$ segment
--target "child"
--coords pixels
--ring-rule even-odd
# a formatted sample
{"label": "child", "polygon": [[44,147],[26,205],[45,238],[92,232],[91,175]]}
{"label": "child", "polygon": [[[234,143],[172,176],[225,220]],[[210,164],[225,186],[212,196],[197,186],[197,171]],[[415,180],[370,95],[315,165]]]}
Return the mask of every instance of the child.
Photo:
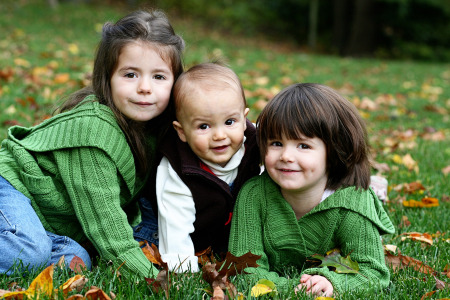
{"label": "child", "polygon": [[0,273],[12,274],[15,267],[25,266],[29,269],[55,263],[64,255],[67,267],[75,256],[81,258],[87,268],[91,267],[90,255],[80,244],[90,241],[104,260],[113,262],[116,268],[123,264],[120,270],[122,274],[127,271],[142,277],[156,276],[157,271],[145,256],[133,237],[132,228],[129,222],[134,218],[137,206],[134,197],[141,188],[150,168],[156,140],[168,117],[164,112],[169,103],[173,83],[182,71],[181,54],[184,48],[184,41],[175,34],[165,15],[161,12],[138,11],[124,17],[115,24],[107,23],[103,26],[103,32],[94,63],[92,88],[80,90],[64,103],[57,115],[32,128],[15,126],[10,128],[0,150],[0,227],[2,231],[0,238]]}
{"label": "child", "polygon": [[216,63],[205,63],[194,66],[180,76],[174,86],[173,93],[176,116],[177,120],[173,122],[174,129],[161,144],[161,151],[164,156],[157,169],[156,187],[158,219],[159,251],[171,270],[179,272],[189,271],[194,272],[198,271],[198,259],[194,254],[210,247],[215,254],[227,251],[230,222],[235,200],[239,190],[246,180],[260,173],[259,152],[256,142],[256,131],[252,123],[246,119],[249,110],[246,106],[244,92],[238,77],[231,69]]}
{"label": "child", "polygon": [[[261,175],[247,182],[240,192],[235,209],[230,236],[230,252],[239,256],[249,252],[262,256],[257,262],[259,267],[246,269],[256,279],[268,279],[276,284],[280,291],[289,287],[289,280],[279,274],[287,264],[302,270],[300,278],[293,278],[297,291],[305,289],[308,293],[330,295],[351,288],[367,287],[370,282],[386,287],[389,282],[389,271],[385,264],[383,249],[379,234],[394,233],[394,228],[383,208],[380,201],[369,187],[370,169],[365,125],[354,106],[331,88],[317,84],[295,84],[280,92],[263,110],[257,120],[259,144],[266,171]],[[338,247],[343,257],[348,256],[359,264],[361,274],[339,274],[324,267],[307,268],[306,261],[313,254],[323,254]]]}

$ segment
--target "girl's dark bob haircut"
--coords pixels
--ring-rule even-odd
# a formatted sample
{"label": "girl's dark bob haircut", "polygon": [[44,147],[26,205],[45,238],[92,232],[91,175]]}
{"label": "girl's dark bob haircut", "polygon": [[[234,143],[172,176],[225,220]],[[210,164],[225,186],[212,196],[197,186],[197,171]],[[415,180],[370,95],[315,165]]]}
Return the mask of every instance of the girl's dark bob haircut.
{"label": "girl's dark bob haircut", "polygon": [[276,95],[266,106],[257,119],[257,135],[262,159],[266,154],[269,141],[283,138],[292,139],[299,139],[300,137],[319,138],[325,143],[327,156],[326,169],[328,174],[327,189],[335,189],[352,186],[357,188],[368,189],[370,181],[369,149],[365,124],[355,106],[333,89],[327,86],[313,83],[303,83],[289,86]]}

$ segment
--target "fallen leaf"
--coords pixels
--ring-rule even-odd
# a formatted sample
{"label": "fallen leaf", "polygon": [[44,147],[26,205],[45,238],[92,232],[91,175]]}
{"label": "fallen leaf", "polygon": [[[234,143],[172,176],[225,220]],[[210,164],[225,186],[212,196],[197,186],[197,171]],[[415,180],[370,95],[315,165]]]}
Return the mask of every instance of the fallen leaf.
{"label": "fallen leaf", "polygon": [[23,298],[23,297],[27,298],[28,296],[33,297],[39,297],[39,295],[51,297],[53,292],[53,279],[54,265],[52,264],[41,272],[31,283],[27,290],[21,291],[10,292],[3,295],[4,299],[10,299]]}
{"label": "fallen leaf", "polygon": [[450,288],[450,284],[440,280],[434,276],[434,278],[436,282],[436,289],[440,290],[442,289],[446,289]]}
{"label": "fallen leaf", "polygon": [[404,235],[401,239],[403,241],[405,241],[407,239],[418,240],[416,241],[424,242],[431,245],[433,244],[432,236],[431,235],[427,233],[411,232],[408,232],[401,234]]}
{"label": "fallen leaf", "polygon": [[69,291],[75,290],[78,292],[82,290],[88,280],[85,276],[79,275],[79,274],[69,279],[62,285],[58,288],[63,291],[64,295],[67,295]]}
{"label": "fallen leaf", "polygon": [[111,298],[101,289],[95,286],[91,286],[88,292],[85,293],[85,298],[89,300],[111,300]]}
{"label": "fallen leaf", "polygon": [[408,207],[420,207],[424,208],[435,207],[439,206],[439,200],[436,198],[429,197],[425,197],[420,200],[421,201],[411,200],[407,200],[403,201],[403,206]]}
{"label": "fallen leaf", "polygon": [[262,279],[258,281],[256,285],[252,287],[251,292],[251,296],[254,297],[258,297],[269,293],[272,298],[276,293],[277,295],[276,286],[273,282],[266,279]]}
{"label": "fallen leaf", "polygon": [[432,292],[428,292],[421,297],[421,300],[423,300],[432,296],[436,291],[430,291]]}
{"label": "fallen leaf", "polygon": [[397,248],[399,248],[395,245],[393,245],[387,244],[389,245],[384,245],[385,252],[386,251],[387,251],[391,252],[395,254],[397,252]]}
{"label": "fallen leaf", "polygon": [[319,254],[315,254],[310,257],[321,261],[321,264],[317,267],[325,267],[323,266],[331,267],[337,273],[347,273],[345,274],[351,273],[356,274],[354,273],[359,273],[359,266],[357,262],[351,260],[350,255],[345,256],[347,257],[342,257],[339,250],[335,250],[325,256]]}
{"label": "fallen leaf", "polygon": [[434,269],[420,261],[411,257],[399,254],[398,255],[394,255],[386,251],[385,252],[385,259],[387,264],[391,265],[394,271],[398,271],[399,269],[403,269],[407,267],[410,267],[419,272],[426,274],[436,274],[436,271]]}
{"label": "fallen leaf", "polygon": [[402,215],[401,221],[399,225],[399,227],[408,227],[412,224],[411,223],[408,218],[408,217],[404,215],[403,217]]}
{"label": "fallen leaf", "polygon": [[77,273],[81,273],[82,271],[86,269],[86,266],[83,260],[79,257],[75,255],[72,259],[69,265],[69,268]]}
{"label": "fallen leaf", "polygon": [[448,175],[450,172],[450,165],[448,166],[447,166],[442,169],[442,173],[445,175]]}

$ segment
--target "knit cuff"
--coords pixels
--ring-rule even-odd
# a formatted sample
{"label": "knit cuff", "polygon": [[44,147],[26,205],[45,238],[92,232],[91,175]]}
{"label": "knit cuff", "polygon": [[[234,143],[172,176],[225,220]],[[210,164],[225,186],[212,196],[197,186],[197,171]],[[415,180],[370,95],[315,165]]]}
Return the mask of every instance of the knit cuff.
{"label": "knit cuff", "polygon": [[117,262],[119,265],[124,263],[125,271],[129,271],[130,273],[138,275],[139,277],[150,278],[155,278],[159,272],[147,258],[144,254],[140,248],[136,247],[136,248],[131,249],[118,257]]}

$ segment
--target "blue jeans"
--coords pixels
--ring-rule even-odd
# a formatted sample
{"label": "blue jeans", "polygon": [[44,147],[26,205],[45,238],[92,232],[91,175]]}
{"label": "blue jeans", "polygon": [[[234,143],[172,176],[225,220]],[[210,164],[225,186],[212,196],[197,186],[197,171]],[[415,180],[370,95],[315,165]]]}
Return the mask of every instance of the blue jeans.
{"label": "blue jeans", "polygon": [[0,247],[1,251],[0,258],[0,273],[10,274],[25,269],[31,270],[38,267],[48,266],[53,263],[56,264],[64,254],[65,266],[69,267],[70,263],[74,256],[81,258],[89,270],[91,269],[91,260],[87,251],[74,240],[66,236],[62,236],[46,231],[33,208],[32,208],[30,199],[18,191],[6,180],[0,176]]}
{"label": "blue jeans", "polygon": [[143,197],[139,199],[139,205],[141,213],[141,223],[133,228],[135,240],[140,241],[147,241],[151,245],[152,243],[159,247],[158,230],[158,223],[157,216],[154,212],[150,202],[145,198]]}

